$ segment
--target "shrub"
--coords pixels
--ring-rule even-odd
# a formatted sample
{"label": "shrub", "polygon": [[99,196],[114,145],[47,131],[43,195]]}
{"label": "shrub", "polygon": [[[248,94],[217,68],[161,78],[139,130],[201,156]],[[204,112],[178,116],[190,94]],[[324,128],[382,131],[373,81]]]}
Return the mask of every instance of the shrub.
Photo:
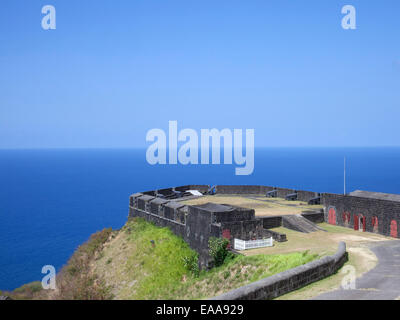
{"label": "shrub", "polygon": [[183,257],[183,262],[186,269],[192,273],[195,277],[199,276],[198,253],[194,253],[190,255],[188,255]]}
{"label": "shrub", "polygon": [[229,241],[228,239],[222,238],[210,237],[208,244],[209,246],[209,253],[213,260],[215,268],[216,267],[221,266],[224,262],[229,252],[227,248]]}

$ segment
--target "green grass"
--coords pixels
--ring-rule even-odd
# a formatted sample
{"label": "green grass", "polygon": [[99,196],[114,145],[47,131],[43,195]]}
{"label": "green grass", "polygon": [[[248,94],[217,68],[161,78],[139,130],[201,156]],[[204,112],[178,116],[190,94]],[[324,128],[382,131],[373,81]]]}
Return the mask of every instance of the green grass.
{"label": "green grass", "polygon": [[[208,271],[203,271],[197,276],[190,272],[184,265],[184,257],[191,256],[196,254],[183,239],[176,236],[167,228],[159,228],[140,218],[130,222],[122,229],[127,233],[128,241],[133,241],[136,248],[128,259],[128,272],[129,278],[125,282],[130,282],[133,278],[137,281],[134,288],[128,298],[133,299],[200,299],[214,296],[283,271],[306,263],[316,259],[318,255],[309,253],[308,251],[285,254],[243,256],[239,255],[230,255],[223,265]],[[151,244],[152,239],[155,245]]]}
{"label": "green grass", "polygon": [[[130,297],[134,299],[155,298],[165,295],[170,288],[174,288],[176,284],[181,282],[183,276],[189,272],[184,265],[184,258],[195,255],[194,251],[190,249],[186,242],[182,239],[176,236],[167,228],[159,228],[149,223],[142,219],[136,219],[127,223],[127,229],[129,229],[128,241],[134,241],[137,249],[133,253],[128,259],[129,272],[133,278],[138,280],[134,295]],[[154,240],[154,246],[150,242]]]}

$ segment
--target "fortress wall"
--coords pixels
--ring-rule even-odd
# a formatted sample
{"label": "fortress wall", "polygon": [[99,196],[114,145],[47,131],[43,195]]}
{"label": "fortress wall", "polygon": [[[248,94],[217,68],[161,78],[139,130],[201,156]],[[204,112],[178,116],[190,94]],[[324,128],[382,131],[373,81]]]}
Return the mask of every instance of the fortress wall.
{"label": "fortress wall", "polygon": [[130,207],[129,214],[129,218],[138,217],[144,218],[148,221],[152,222],[158,226],[161,227],[168,227],[178,236],[183,237],[185,233],[185,225],[158,215],[156,215],[146,211],[132,207]]}
{"label": "fortress wall", "polygon": [[[216,190],[217,194],[245,194],[264,195],[268,192],[273,190],[277,190],[277,197],[281,198],[285,198],[286,195],[297,192],[296,191],[295,189],[275,187],[271,186],[242,185],[217,185]],[[319,193],[310,191],[299,190],[297,191],[298,196],[298,200],[306,202],[311,199],[317,197]]]}
{"label": "fortress wall", "polygon": [[154,199],[155,199],[155,197],[147,195],[144,195],[137,198],[137,208],[146,211],[150,211],[149,204],[150,201]]}
{"label": "fortress wall", "polygon": [[207,193],[210,187],[209,185],[186,185],[184,186],[180,186],[173,188],[176,191],[185,192],[183,191],[192,190],[197,190],[202,193],[205,194]]}
{"label": "fortress wall", "polygon": [[280,198],[285,198],[286,195],[296,192],[295,191],[294,189],[282,188],[275,188],[277,191],[277,197]]}
{"label": "fortress wall", "polygon": [[174,220],[182,223],[186,224],[186,216],[185,211],[181,208],[179,208],[175,210],[174,215]]}
{"label": "fortress wall", "polygon": [[272,299],[292,291],[303,287],[309,284],[322,279],[335,273],[347,261],[348,257],[345,242],[339,243],[337,252],[333,255],[322,258],[283,272],[274,275],[249,284],[213,298],[210,300],[259,300]]}
{"label": "fortress wall", "polygon": [[185,224],[185,212],[181,209],[185,206],[172,201],[163,205],[164,216],[169,219]]}
{"label": "fortress wall", "polygon": [[[354,196],[335,194],[323,193],[321,196],[321,202],[324,207],[324,218],[326,222],[343,226],[354,228],[354,216],[359,216],[360,214],[366,217],[366,231],[371,232],[375,231],[383,235],[390,236],[391,234],[391,225],[392,221],[396,221],[397,225],[397,229],[400,225],[400,202],[386,200],[366,198]],[[374,217],[378,218],[378,227],[374,230],[372,223],[372,218]],[[350,218],[348,222],[344,219],[345,217],[344,213],[349,214]],[[329,219],[332,214],[333,220]]]}
{"label": "fortress wall", "polygon": [[190,185],[190,190],[197,190],[202,193],[205,194],[207,193],[210,187],[209,185]]}
{"label": "fortress wall", "polygon": [[[188,206],[189,210],[188,215],[186,221],[186,228],[184,238],[192,249],[196,250],[199,254],[199,263],[201,268],[208,268],[211,260],[209,253],[208,242],[210,237],[220,235],[217,229],[211,227],[212,223],[211,221],[212,217],[212,213],[206,210],[196,207]],[[218,234],[213,235],[213,232],[218,232]]]}
{"label": "fortress wall", "polygon": [[246,185],[217,185],[216,188],[216,193],[219,194],[250,194],[265,195],[267,191],[273,190],[273,187],[264,186]]}
{"label": "fortress wall", "polygon": [[170,201],[159,198],[155,198],[155,199],[150,201],[149,204],[150,212],[157,215],[163,216],[167,217],[165,218],[173,219],[173,217],[165,216],[164,209],[164,205],[168,203]]}
{"label": "fortress wall", "polygon": [[166,196],[173,194],[174,194],[173,189],[174,188],[163,188],[165,189],[160,189],[156,190],[156,193],[159,194]]}
{"label": "fortress wall", "polygon": [[155,198],[156,194],[156,191],[152,190],[153,191],[148,191],[140,192],[144,195],[154,196]]}
{"label": "fortress wall", "polygon": [[237,221],[223,222],[220,224],[221,236],[230,240],[231,248],[234,244],[234,239],[237,238],[243,240],[252,240],[261,238],[265,236],[264,231],[262,224],[262,221],[258,220],[249,220],[245,221]]}
{"label": "fortress wall", "polygon": [[133,207],[137,207],[137,199],[144,194],[140,193],[134,193],[136,194],[132,194],[129,199],[129,205]]}
{"label": "fortress wall", "polygon": [[255,210],[253,209],[238,208],[237,210],[225,212],[213,212],[212,220],[213,224],[215,222],[230,222],[234,221],[253,220],[255,217]]}
{"label": "fortress wall", "polygon": [[297,199],[300,201],[308,202],[309,200],[318,196],[318,194],[317,192],[307,191],[306,191],[301,190],[297,191]]}

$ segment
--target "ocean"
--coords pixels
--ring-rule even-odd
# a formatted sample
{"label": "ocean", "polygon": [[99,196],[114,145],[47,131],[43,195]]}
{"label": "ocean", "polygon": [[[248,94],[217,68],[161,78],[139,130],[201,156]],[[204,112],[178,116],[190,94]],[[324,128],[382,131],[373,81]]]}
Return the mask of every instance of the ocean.
{"label": "ocean", "polygon": [[54,265],[58,271],[67,261],[77,247],[89,238],[91,234],[106,227],[119,228],[125,223],[128,213],[129,195],[135,192],[188,184],[260,184],[323,192],[343,193],[343,158],[346,157],[347,192],[358,189],[391,193],[400,193],[400,148],[260,148],[255,150],[255,165],[253,174],[248,176],[235,176],[235,165],[150,165],[146,162],[145,149],[60,149],[38,150],[0,150],[0,290],[10,290],[32,281],[39,280],[44,276],[41,272],[43,265]]}

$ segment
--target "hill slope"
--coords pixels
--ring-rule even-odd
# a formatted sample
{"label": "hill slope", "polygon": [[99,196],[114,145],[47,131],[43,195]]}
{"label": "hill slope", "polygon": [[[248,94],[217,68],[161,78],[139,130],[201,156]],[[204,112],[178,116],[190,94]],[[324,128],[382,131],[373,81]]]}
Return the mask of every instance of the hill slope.
{"label": "hill slope", "polygon": [[92,235],[89,240],[78,248],[57,276],[57,290],[40,290],[40,283],[34,283],[23,286],[13,292],[6,294],[15,299],[201,299],[212,297],[249,283],[306,263],[318,258],[318,254],[311,254],[307,251],[282,254],[263,254],[248,256],[230,254],[222,265],[207,271],[197,271],[197,255],[182,238],[178,237],[168,228],[160,228],[140,218],[136,218],[128,221],[124,227],[117,231],[105,229]]}

